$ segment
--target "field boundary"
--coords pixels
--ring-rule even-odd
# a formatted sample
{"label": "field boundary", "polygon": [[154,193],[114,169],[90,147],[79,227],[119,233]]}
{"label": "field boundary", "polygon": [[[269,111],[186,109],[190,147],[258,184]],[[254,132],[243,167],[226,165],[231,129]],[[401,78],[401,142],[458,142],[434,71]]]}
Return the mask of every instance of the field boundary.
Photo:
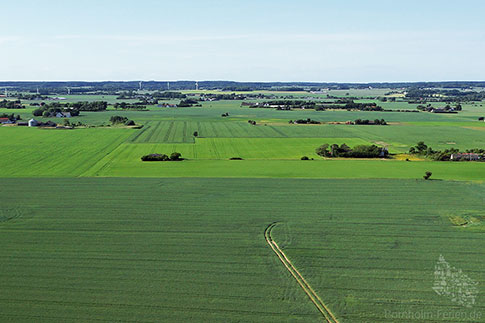
{"label": "field boundary", "polygon": [[318,310],[324,317],[326,322],[331,323],[340,323],[335,316],[326,305],[300,273],[295,267],[278,245],[273,239],[271,235],[271,231],[279,222],[274,222],[267,226],[264,232],[264,236],[266,241],[278,257],[279,259],[294,278]]}

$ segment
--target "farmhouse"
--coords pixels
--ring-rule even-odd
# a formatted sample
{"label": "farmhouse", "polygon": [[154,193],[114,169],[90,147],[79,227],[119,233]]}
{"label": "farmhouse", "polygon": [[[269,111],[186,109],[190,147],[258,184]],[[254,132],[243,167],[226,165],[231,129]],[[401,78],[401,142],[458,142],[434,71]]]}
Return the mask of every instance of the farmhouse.
{"label": "farmhouse", "polygon": [[158,104],[157,107],[165,107],[172,108],[176,108],[177,106],[176,104],[162,103],[163,104]]}
{"label": "farmhouse", "polygon": [[69,112],[57,112],[55,116],[55,117],[60,118],[71,118],[71,113]]}
{"label": "farmhouse", "polygon": [[28,122],[28,126],[31,127],[37,127],[39,124],[39,122],[34,119],[30,119]]}
{"label": "farmhouse", "polygon": [[468,161],[474,161],[485,160],[485,156],[479,154],[473,153],[457,153],[451,155],[450,160],[455,161],[461,161],[459,160]]}
{"label": "farmhouse", "polygon": [[8,118],[0,118],[0,124],[12,124],[15,122],[13,121],[12,121]]}

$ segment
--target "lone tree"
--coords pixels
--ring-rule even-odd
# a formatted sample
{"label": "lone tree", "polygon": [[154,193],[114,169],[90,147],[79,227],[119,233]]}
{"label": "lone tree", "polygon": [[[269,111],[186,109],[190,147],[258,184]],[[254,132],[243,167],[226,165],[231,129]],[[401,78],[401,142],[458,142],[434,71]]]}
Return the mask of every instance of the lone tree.
{"label": "lone tree", "polygon": [[196,130],[193,134],[194,137],[197,137],[198,136],[198,132]]}
{"label": "lone tree", "polygon": [[429,180],[432,175],[432,172],[427,171],[423,177],[425,180]]}

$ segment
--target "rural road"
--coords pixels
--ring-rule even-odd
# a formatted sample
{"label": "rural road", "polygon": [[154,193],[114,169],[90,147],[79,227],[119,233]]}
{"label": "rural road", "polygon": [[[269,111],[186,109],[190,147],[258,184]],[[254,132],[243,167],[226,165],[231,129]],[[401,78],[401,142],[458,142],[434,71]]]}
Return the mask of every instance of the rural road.
{"label": "rural road", "polygon": [[274,252],[275,252],[279,259],[301,287],[303,290],[326,320],[323,321],[330,323],[340,323],[335,316],[324,303],[320,297],[316,293],[291,262],[273,239],[271,235],[272,229],[279,223],[275,222],[269,225],[265,230],[264,235],[266,241]]}

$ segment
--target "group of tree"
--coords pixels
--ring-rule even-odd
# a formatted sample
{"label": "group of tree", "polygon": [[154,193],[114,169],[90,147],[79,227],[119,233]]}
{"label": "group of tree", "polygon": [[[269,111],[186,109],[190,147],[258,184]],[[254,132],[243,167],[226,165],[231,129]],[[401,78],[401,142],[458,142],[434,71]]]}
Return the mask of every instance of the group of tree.
{"label": "group of tree", "polygon": [[228,114],[230,113],[226,112],[222,114],[221,113],[221,117],[227,117],[230,115]]}
{"label": "group of tree", "polygon": [[[480,148],[468,149],[463,152],[456,148],[449,148],[442,151],[432,149],[432,148],[427,145],[422,141],[420,141],[414,146],[409,149],[409,154],[416,155],[432,159],[436,161],[450,161],[452,156],[452,155],[471,154],[479,156],[481,161],[485,156],[485,149]],[[467,160],[467,158],[463,158],[463,160]]]}
{"label": "group of tree", "polygon": [[80,111],[104,111],[108,108],[108,103],[104,101],[97,101],[89,102],[85,101],[87,102],[82,102],[68,103],[67,106]]}
{"label": "group of tree", "polygon": [[134,126],[135,124],[136,123],[132,120],[128,119],[128,118],[123,116],[119,116],[115,115],[116,116],[111,116],[110,121],[113,124],[111,125],[116,125],[123,124],[127,126]]}
{"label": "group of tree", "polygon": [[162,92],[158,91],[151,94],[152,97],[158,99],[183,99],[187,98],[187,95],[180,92],[166,91]]}
{"label": "group of tree", "polygon": [[485,99],[485,91],[465,91],[457,89],[421,88],[412,88],[407,91],[405,98],[409,101],[415,102],[418,101],[443,102],[458,102],[477,101],[481,101]]}
{"label": "group of tree", "polygon": [[387,158],[389,154],[387,149],[385,148],[374,145],[359,145],[352,148],[344,144],[340,145],[336,144],[328,145],[330,144],[324,144],[316,149],[316,154],[323,157],[334,158],[339,158],[337,157],[346,158]]}
{"label": "group of tree", "polygon": [[387,122],[383,119],[375,119],[374,121],[365,119],[365,120],[360,119],[356,119],[353,123],[353,124],[358,125],[387,125]]}
{"label": "group of tree", "polygon": [[10,114],[2,113],[1,115],[0,113],[0,118],[8,118],[10,121],[15,122],[19,120],[22,120],[20,115],[16,114],[18,115]]}
{"label": "group of tree", "polygon": [[23,106],[20,100],[14,100],[16,101],[11,100],[7,100],[3,99],[5,100],[0,101],[0,108],[9,109],[23,109],[26,107],[24,106]]}
{"label": "group of tree", "polygon": [[191,107],[195,105],[199,104],[199,101],[198,101],[194,99],[183,99],[185,100],[181,100],[177,107]]}
{"label": "group of tree", "polygon": [[256,125],[258,123],[254,120],[248,120],[248,123],[252,125]]}
{"label": "group of tree", "polygon": [[139,110],[143,111],[148,109],[147,108],[142,102],[138,102],[132,103],[120,102],[122,103],[116,103],[112,106],[116,109],[127,110]]}
{"label": "group of tree", "polygon": [[462,106],[461,104],[457,104],[453,107],[449,105],[449,104],[444,107],[438,108],[433,107],[431,104],[427,104],[426,106],[422,105],[417,105],[417,110],[429,112],[438,113],[457,113],[458,111],[462,111]]}
{"label": "group of tree", "polygon": [[201,101],[210,101],[229,100],[245,100],[247,96],[245,95],[232,93],[228,94],[224,94],[208,93],[209,94],[205,94],[201,95]]}
{"label": "group of tree", "polygon": [[40,117],[44,117],[48,118],[50,117],[54,117],[59,113],[69,113],[71,117],[74,117],[79,116],[80,112],[78,109],[72,108],[68,108],[68,107],[56,104],[51,105],[45,104],[36,109],[35,108],[32,112],[33,116]]}
{"label": "group of tree", "polygon": [[14,96],[20,100],[44,100],[48,99],[48,96],[43,95],[39,94],[27,94],[19,93]]}
{"label": "group of tree", "polygon": [[104,101],[94,101],[92,102],[83,102],[65,103],[61,103],[55,102],[48,104],[43,103],[39,104],[39,108],[34,110],[33,113],[34,116],[42,116],[47,111],[46,115],[52,116],[59,112],[70,112],[71,116],[78,116],[80,111],[105,111],[108,105],[108,103]]}
{"label": "group of tree", "polygon": [[321,122],[319,121],[313,120],[309,118],[305,119],[291,120],[290,119],[289,124],[321,124]]}
{"label": "group of tree", "polygon": [[169,156],[165,154],[151,154],[142,156],[141,159],[143,161],[180,161],[184,160],[181,156],[181,154],[177,152],[174,152]]}

